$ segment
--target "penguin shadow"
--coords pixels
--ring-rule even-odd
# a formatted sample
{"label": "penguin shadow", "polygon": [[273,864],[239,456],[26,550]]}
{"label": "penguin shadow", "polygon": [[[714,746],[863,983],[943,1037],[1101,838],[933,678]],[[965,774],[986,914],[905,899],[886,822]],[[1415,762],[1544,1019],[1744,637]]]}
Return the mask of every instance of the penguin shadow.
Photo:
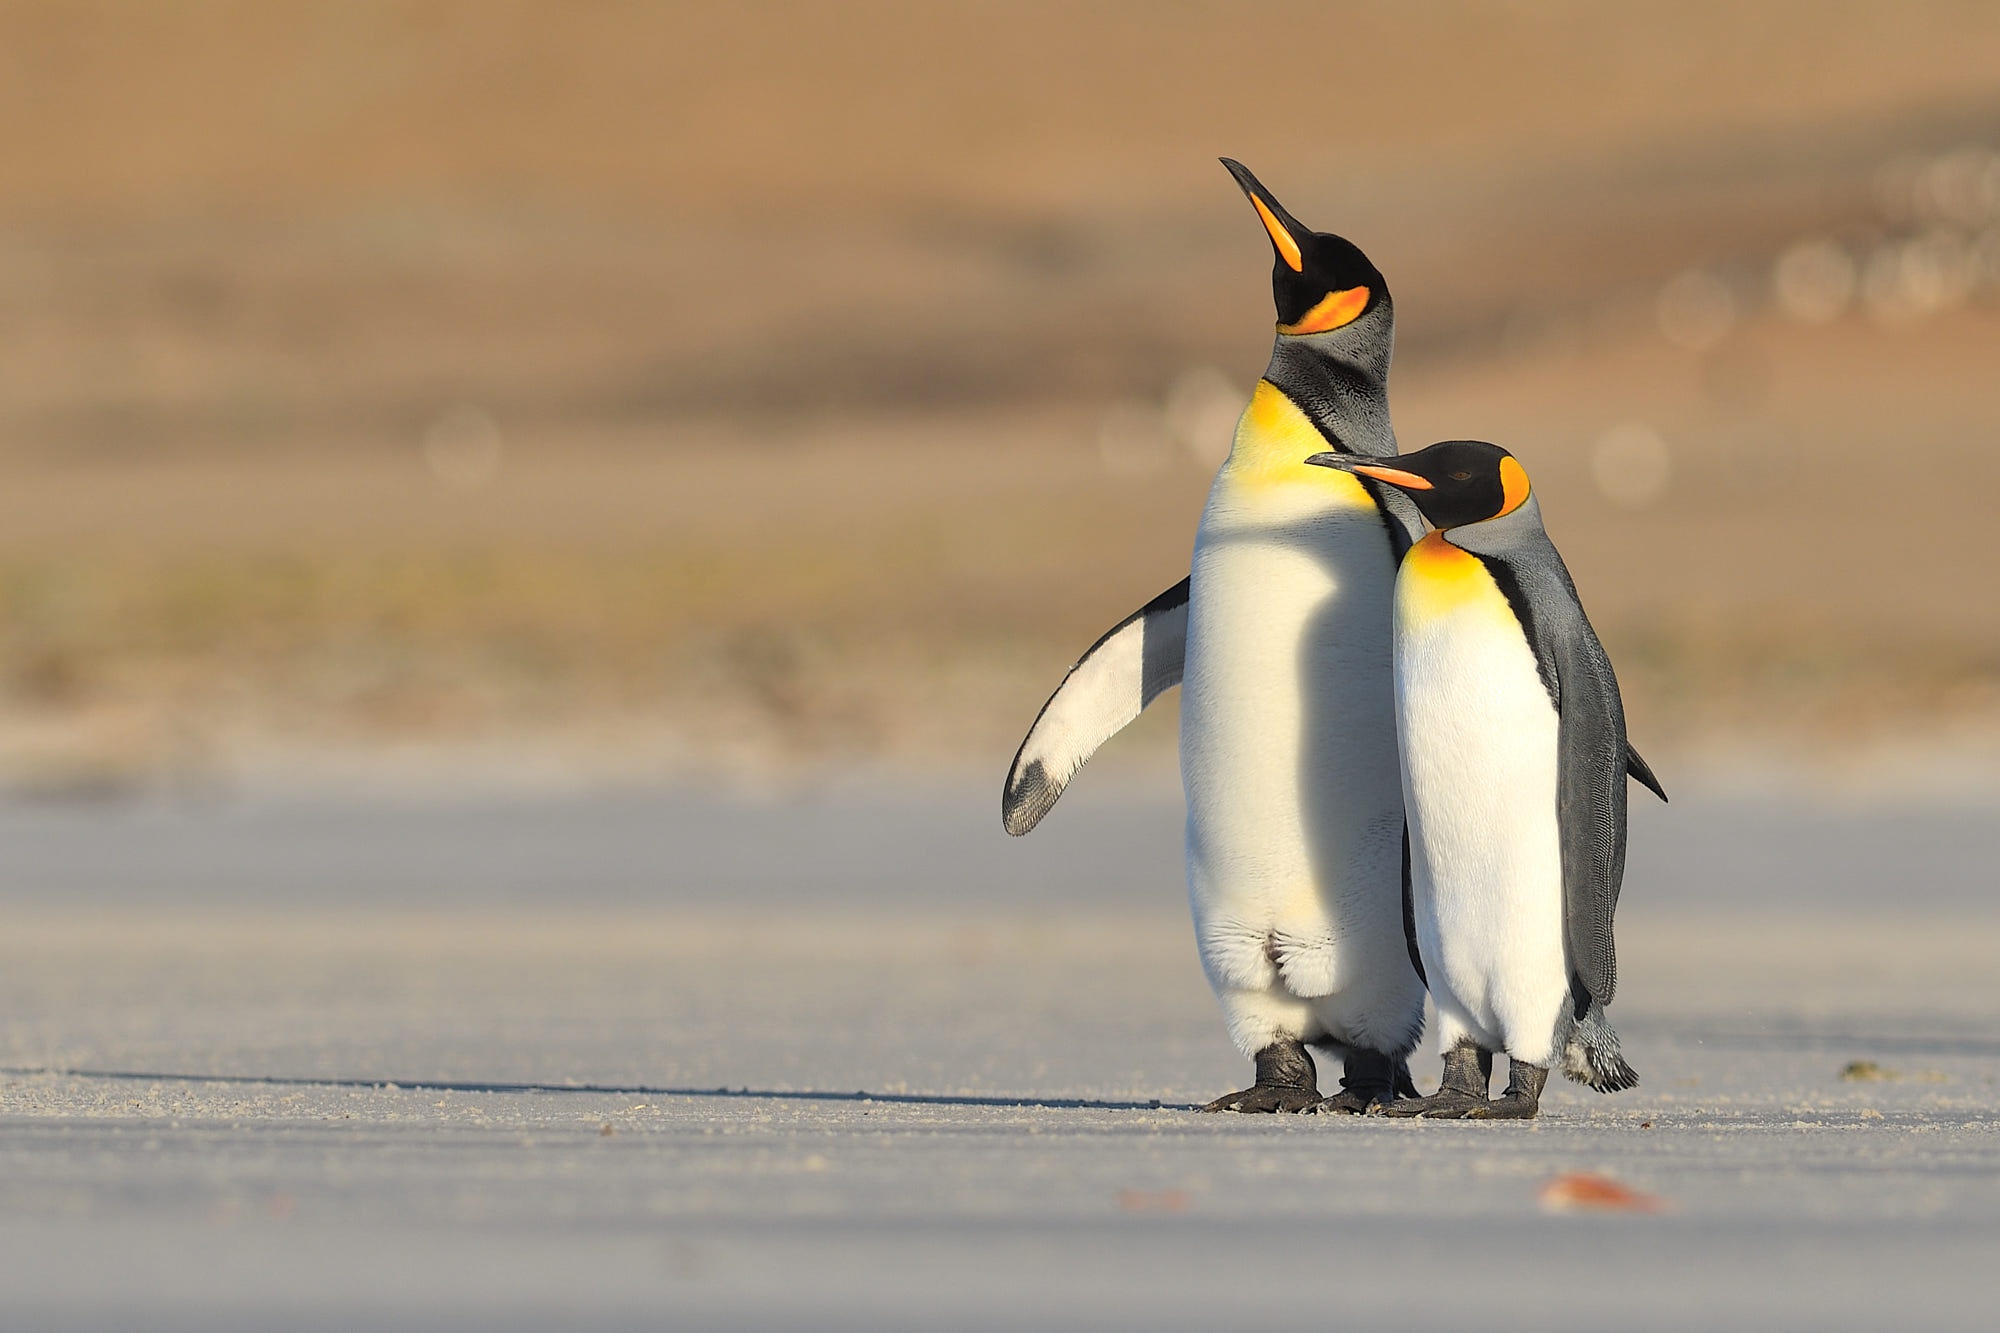
{"label": "penguin shadow", "polygon": [[[1398,774],[1397,805],[1401,806],[1400,761],[1395,752],[1395,702],[1392,661],[1394,582],[1407,543],[1391,538],[1390,586],[1378,602],[1352,596],[1332,596],[1309,620],[1299,648],[1298,670],[1302,681],[1302,718],[1298,789],[1306,796],[1306,807],[1301,813],[1314,873],[1323,884],[1344,870],[1342,847],[1352,831],[1337,820],[1339,793],[1327,790],[1326,765],[1325,759],[1351,743],[1350,730],[1356,714],[1375,710],[1391,720],[1387,729],[1392,772]],[[1314,679],[1312,672],[1315,647],[1359,642],[1370,635],[1383,646],[1383,669],[1374,682]],[[1306,525],[1297,525],[1283,536],[1286,544],[1302,551],[1316,550]],[[1319,561],[1335,579],[1341,573],[1322,557]]]}
{"label": "penguin shadow", "polygon": [[[1340,767],[1324,760],[1352,745],[1351,727],[1354,717],[1373,710],[1393,719],[1395,705],[1388,653],[1392,634],[1393,590],[1386,587],[1380,601],[1350,596],[1329,596],[1303,626],[1295,667],[1300,677],[1301,707],[1298,789],[1305,800],[1299,814],[1312,873],[1320,883],[1337,882],[1350,867],[1354,829],[1344,818],[1343,800],[1329,773]],[[1243,541],[1282,548],[1309,558],[1336,581],[1344,575],[1327,556],[1319,519],[1279,527],[1217,537],[1219,543]],[[1314,657],[1323,646],[1359,642],[1372,635],[1383,647],[1383,669],[1374,681],[1328,679],[1314,673]],[[1391,559],[1391,582],[1409,543],[1384,526]],[[1365,482],[1372,494],[1387,489]],[[1393,723],[1387,734],[1393,747]],[[1391,765],[1399,763],[1392,750]]]}
{"label": "penguin shadow", "polygon": [[[1338,595],[1327,598],[1308,620],[1298,648],[1297,668],[1301,682],[1301,729],[1297,788],[1304,804],[1299,813],[1307,857],[1315,883],[1331,887],[1329,910],[1353,930],[1360,918],[1381,913],[1382,905],[1364,906],[1349,887],[1363,862],[1384,859],[1397,870],[1399,890],[1392,914],[1400,937],[1406,928],[1401,880],[1407,873],[1392,657],[1394,582],[1409,541],[1396,528],[1399,515],[1385,513],[1382,520],[1390,557],[1390,580],[1379,597]],[[1373,794],[1345,789],[1332,775],[1350,770],[1356,718],[1369,712],[1389,721],[1375,742],[1386,740],[1386,769],[1395,788],[1393,826],[1362,825],[1354,817],[1352,804],[1375,804]],[[1357,980],[1405,966],[1421,981],[1412,946],[1399,941],[1392,959],[1362,957],[1375,946],[1344,931],[1333,943],[1335,976]],[[1380,645],[1384,657],[1370,680],[1320,679],[1313,672],[1317,649],[1373,640]],[[1325,542],[1312,539],[1311,524],[1298,524],[1276,535],[1286,546],[1312,554],[1333,579],[1342,574],[1325,555]],[[1413,1046],[1425,1035],[1422,1015],[1405,1035]],[[1381,492],[1394,489],[1369,483],[1367,489],[1384,505]],[[1368,982],[1354,989],[1382,994],[1385,987]],[[1337,1033],[1345,1061],[1346,1043],[1358,1033]]]}
{"label": "penguin shadow", "polygon": [[1196,1105],[1152,1100],[1116,1100],[1076,1098],[765,1089],[726,1086],[705,1088],[627,1083],[573,1083],[303,1076],[204,1074],[158,1070],[43,1067],[0,1067],[0,1078],[59,1077],[138,1083],[176,1083],[217,1086],[552,1095],[605,1095],[695,1099],[720,1099],[1017,1109],[1133,1111],[1156,1110],[1195,1111]]}

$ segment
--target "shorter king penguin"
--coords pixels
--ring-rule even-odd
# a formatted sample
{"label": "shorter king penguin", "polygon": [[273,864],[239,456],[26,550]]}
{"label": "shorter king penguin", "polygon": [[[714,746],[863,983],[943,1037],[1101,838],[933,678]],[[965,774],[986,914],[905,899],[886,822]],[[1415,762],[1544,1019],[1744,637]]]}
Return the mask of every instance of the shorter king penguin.
{"label": "shorter king penguin", "polygon": [[[1326,451],[1308,462],[1370,478],[1408,493],[1434,529],[1407,551],[1397,574],[1394,607],[1394,678],[1403,789],[1410,842],[1410,908],[1417,952],[1437,1010],[1445,1073],[1439,1093],[1394,1102],[1386,1114],[1440,1118],[1532,1118],[1554,1062],[1573,1080],[1607,1093],[1637,1084],[1604,1013],[1617,983],[1612,924],[1626,855],[1628,775],[1666,798],[1648,766],[1629,748],[1618,684],[1560,556],[1546,535],[1526,472],[1509,452],[1488,442],[1450,441],[1386,460]],[[1493,1054],[1509,1056],[1510,1076],[1504,1096],[1488,1100]]]}

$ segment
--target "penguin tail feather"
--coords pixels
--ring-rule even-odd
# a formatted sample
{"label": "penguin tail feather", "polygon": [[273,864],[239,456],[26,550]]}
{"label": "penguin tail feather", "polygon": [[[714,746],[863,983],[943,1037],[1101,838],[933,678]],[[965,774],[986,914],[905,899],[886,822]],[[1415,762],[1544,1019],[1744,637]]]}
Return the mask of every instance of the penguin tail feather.
{"label": "penguin tail feather", "polygon": [[1563,1047],[1563,1072],[1571,1080],[1603,1093],[1615,1092],[1636,1086],[1639,1081],[1637,1074],[1621,1055],[1618,1037],[1607,1021],[1601,1004],[1593,1002],[1582,1018],[1573,1021]]}

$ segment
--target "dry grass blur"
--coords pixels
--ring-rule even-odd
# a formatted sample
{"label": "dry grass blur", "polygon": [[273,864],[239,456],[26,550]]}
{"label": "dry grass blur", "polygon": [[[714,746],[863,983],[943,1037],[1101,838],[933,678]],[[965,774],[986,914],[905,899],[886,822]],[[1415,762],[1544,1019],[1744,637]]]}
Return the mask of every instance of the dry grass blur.
{"label": "dry grass blur", "polygon": [[1269,347],[1268,250],[1214,156],[1246,159],[1303,218],[1358,240],[1390,276],[1402,321],[1394,405],[1405,442],[1479,434],[1523,453],[1654,750],[1864,749],[1916,731],[1991,753],[2000,711],[2000,604],[1984,530],[2000,475],[2000,10],[1981,4],[1049,5],[382,3],[130,3],[0,4],[0,775],[29,787],[141,782],[417,751],[499,766],[674,771],[859,757],[997,768],[1061,668],[1102,627],[1180,575],[1231,393],[1247,390]]}

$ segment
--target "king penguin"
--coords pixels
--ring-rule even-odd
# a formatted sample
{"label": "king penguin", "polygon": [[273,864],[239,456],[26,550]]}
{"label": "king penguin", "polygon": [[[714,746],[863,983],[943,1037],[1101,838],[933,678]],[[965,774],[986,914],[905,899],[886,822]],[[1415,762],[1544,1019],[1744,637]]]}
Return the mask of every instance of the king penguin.
{"label": "king penguin", "polygon": [[[1422,1032],[1424,992],[1404,926],[1404,829],[1391,680],[1392,591],[1397,562],[1422,525],[1402,492],[1352,475],[1333,486],[1304,460],[1317,450],[1381,458],[1397,453],[1385,391],[1395,327],[1392,299],[1379,269],[1349,240],[1303,227],[1243,165],[1224,159],[1255,211],[1274,249],[1275,346],[1211,489],[1197,532],[1190,577],[1115,627],[1077,663],[1024,739],[1003,792],[1003,821],[1011,834],[1031,830],[1087,756],[1171,685],[1182,684],[1181,763],[1187,806],[1185,857],[1199,955],[1237,1047],[1255,1062],[1254,1085],[1210,1103],[1205,1110],[1360,1112],[1410,1090],[1406,1058]],[[1311,1045],[1341,1056],[1342,1091],[1321,1099]]]}
{"label": "king penguin", "polygon": [[[1629,746],[1618,683],[1561,557],[1547,535],[1526,472],[1509,452],[1488,442],[1452,441],[1381,461],[1328,451],[1307,461],[1404,490],[1435,528],[1404,555],[1395,584],[1394,673],[1404,799],[1410,835],[1412,916],[1419,955],[1436,1006],[1445,1073],[1439,1093],[1387,1106],[1390,1115],[1442,1118],[1532,1118],[1554,1061],[1574,1080],[1606,1093],[1637,1084],[1604,1014],[1617,984],[1613,924],[1626,853],[1628,775],[1666,799],[1650,769]],[[1509,1055],[1509,1084],[1500,1099],[1488,1098],[1493,1054]]]}

